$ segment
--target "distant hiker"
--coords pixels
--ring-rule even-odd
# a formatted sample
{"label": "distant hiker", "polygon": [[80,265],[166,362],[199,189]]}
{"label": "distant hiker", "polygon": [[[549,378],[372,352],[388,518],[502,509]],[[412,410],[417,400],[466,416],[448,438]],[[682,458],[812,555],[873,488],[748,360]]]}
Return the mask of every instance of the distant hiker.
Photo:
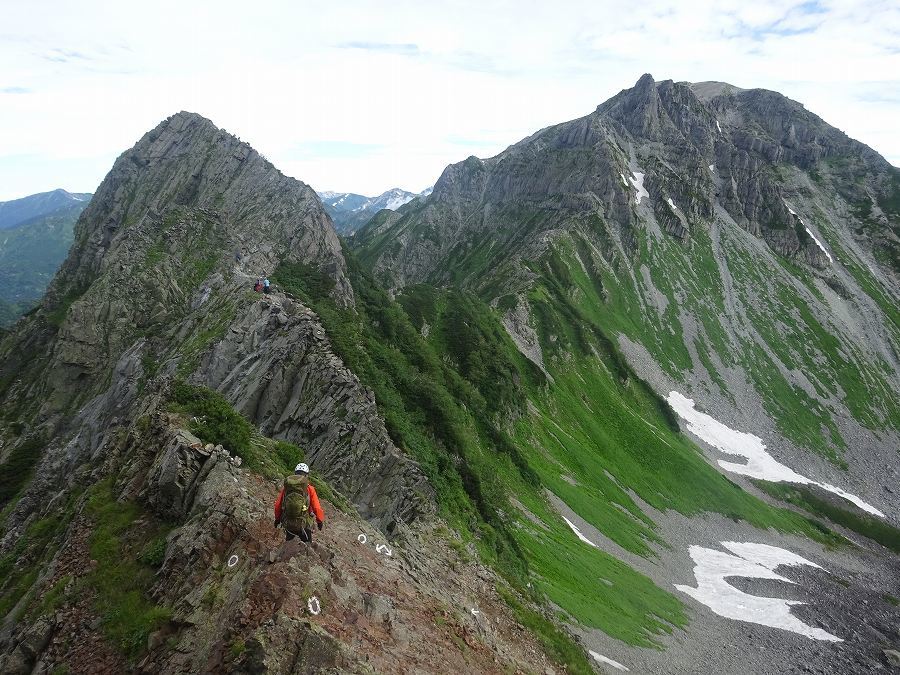
{"label": "distant hiker", "polygon": [[265,294],[269,294],[270,289],[270,285],[271,285],[269,280],[267,277],[264,279],[263,286],[263,291]]}
{"label": "distant hiker", "polygon": [[258,293],[262,291],[262,280],[258,278],[254,286],[254,291]]}
{"label": "distant hiker", "polygon": [[283,525],[288,542],[296,536],[303,542],[312,543],[312,530],[314,523],[321,532],[324,525],[325,516],[320,504],[315,488],[309,483],[309,467],[304,463],[300,463],[296,466],[294,474],[285,478],[284,485],[275,503],[275,526]]}

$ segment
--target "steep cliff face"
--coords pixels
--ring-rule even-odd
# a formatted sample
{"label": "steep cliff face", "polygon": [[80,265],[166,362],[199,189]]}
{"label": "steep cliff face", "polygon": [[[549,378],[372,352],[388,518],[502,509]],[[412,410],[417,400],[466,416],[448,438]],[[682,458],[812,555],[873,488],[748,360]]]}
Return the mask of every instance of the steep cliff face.
{"label": "steep cliff face", "polygon": [[[797,103],[773,91],[741,90],[719,83],[657,83],[647,74],[631,89],[622,91],[586,117],[544,129],[491,159],[470,158],[445,170],[426,206],[406,216],[388,232],[376,224],[358,237],[364,253],[385,279],[400,283],[448,279],[446,255],[456,262],[476,254],[486,233],[491,235],[492,257],[504,259],[556,230],[585,215],[594,215],[627,232],[634,227],[637,208],[646,195],[655,220],[668,232],[684,242],[693,227],[706,228],[717,219],[716,206],[724,208],[730,220],[767,242],[778,254],[823,269],[829,265],[827,255],[786,204],[794,196],[786,174],[792,170],[805,172],[817,165],[815,192],[836,190],[850,206],[855,205],[885,227],[877,238],[888,256],[896,258],[898,238],[887,222],[896,209],[897,171],[874,151],[827,124]],[[853,165],[839,177],[824,167]]]}

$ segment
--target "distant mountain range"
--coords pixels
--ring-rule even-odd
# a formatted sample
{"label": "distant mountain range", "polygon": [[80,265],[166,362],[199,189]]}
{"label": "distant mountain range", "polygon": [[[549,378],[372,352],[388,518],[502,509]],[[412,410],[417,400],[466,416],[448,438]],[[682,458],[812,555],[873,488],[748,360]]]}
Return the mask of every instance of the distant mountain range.
{"label": "distant mountain range", "polygon": [[71,193],[62,189],[57,189],[52,191],[40,193],[14,200],[4,202],[0,202],[0,230],[14,227],[36,217],[49,214],[64,208],[75,206],[79,204],[84,205],[91,199],[91,193]]}
{"label": "distant mountain range", "polygon": [[393,188],[376,197],[368,197],[353,193],[325,191],[317,193],[321,199],[327,213],[331,216],[337,232],[345,235],[353,233],[368,223],[374,215],[383,209],[396,210],[418,197],[424,197],[431,193],[432,188],[428,188],[420,193],[413,193],[397,188]]}
{"label": "distant mountain range", "polygon": [[0,326],[9,326],[41,298],[48,284],[64,259],[72,243],[74,224],[91,198],[90,193],[72,193],[58,189],[0,203]]}

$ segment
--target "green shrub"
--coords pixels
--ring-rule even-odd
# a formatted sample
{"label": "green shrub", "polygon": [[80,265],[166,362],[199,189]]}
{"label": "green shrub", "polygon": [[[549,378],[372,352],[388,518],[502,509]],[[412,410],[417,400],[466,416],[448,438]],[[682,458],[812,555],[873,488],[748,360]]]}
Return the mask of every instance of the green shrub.
{"label": "green shrub", "polygon": [[239,658],[246,650],[246,643],[242,640],[236,640],[232,642],[229,648],[229,652],[232,658],[235,659]]}
{"label": "green shrub", "polygon": [[[142,514],[140,507],[132,502],[120,502],[115,497],[112,479],[107,479],[92,487],[83,512],[93,520],[93,531],[88,542],[91,558],[97,561],[97,567],[80,580],[83,586],[94,590],[96,608],[103,621],[104,632],[126,657],[134,659],[145,649],[149,634],[158,629],[171,618],[171,609],[157,605],[146,596],[154,580],[154,571],[151,566],[142,562],[131,552],[126,540],[138,516]],[[143,524],[137,534],[142,537],[147,534],[148,525]]]}
{"label": "green shrub", "polygon": [[164,561],[167,544],[167,536],[161,535],[148,543],[142,551],[138,559],[142,563],[156,569],[160,567]]}
{"label": "green shrub", "polygon": [[330,294],[335,285],[335,280],[330,276],[310,265],[298,262],[282,262],[272,276],[272,282],[292,294],[307,300],[325,298]]}
{"label": "green shrub", "polygon": [[225,398],[216,392],[205,387],[191,385],[179,380],[173,385],[171,409],[191,416],[189,424],[190,430],[206,443],[220,444],[232,453],[246,459],[250,452],[250,439],[255,429],[248,420],[234,410]]}
{"label": "green shrub", "polygon": [[304,458],[304,453],[299,447],[286,441],[279,440],[274,443],[273,453],[281,467],[283,468],[285,473],[292,473],[297,464],[301,462]]}

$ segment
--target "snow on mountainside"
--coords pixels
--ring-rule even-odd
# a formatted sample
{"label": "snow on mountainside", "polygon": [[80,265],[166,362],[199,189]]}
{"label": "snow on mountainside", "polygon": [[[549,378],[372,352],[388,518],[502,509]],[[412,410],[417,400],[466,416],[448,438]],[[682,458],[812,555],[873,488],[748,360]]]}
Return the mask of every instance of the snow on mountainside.
{"label": "snow on mountainside", "polygon": [[0,229],[11,228],[28,220],[39,217],[76,204],[88,202],[92,194],[86,193],[71,193],[62,189],[57,189],[52,191],[36,194],[10,201],[0,202]]}
{"label": "snow on mountainside", "polygon": [[399,188],[393,188],[375,197],[368,197],[353,193],[326,191],[318,193],[326,210],[334,222],[336,230],[342,234],[351,234],[362,227],[376,214],[383,209],[396,210],[418,197],[424,197],[431,193],[431,187],[419,194],[406,191]]}

